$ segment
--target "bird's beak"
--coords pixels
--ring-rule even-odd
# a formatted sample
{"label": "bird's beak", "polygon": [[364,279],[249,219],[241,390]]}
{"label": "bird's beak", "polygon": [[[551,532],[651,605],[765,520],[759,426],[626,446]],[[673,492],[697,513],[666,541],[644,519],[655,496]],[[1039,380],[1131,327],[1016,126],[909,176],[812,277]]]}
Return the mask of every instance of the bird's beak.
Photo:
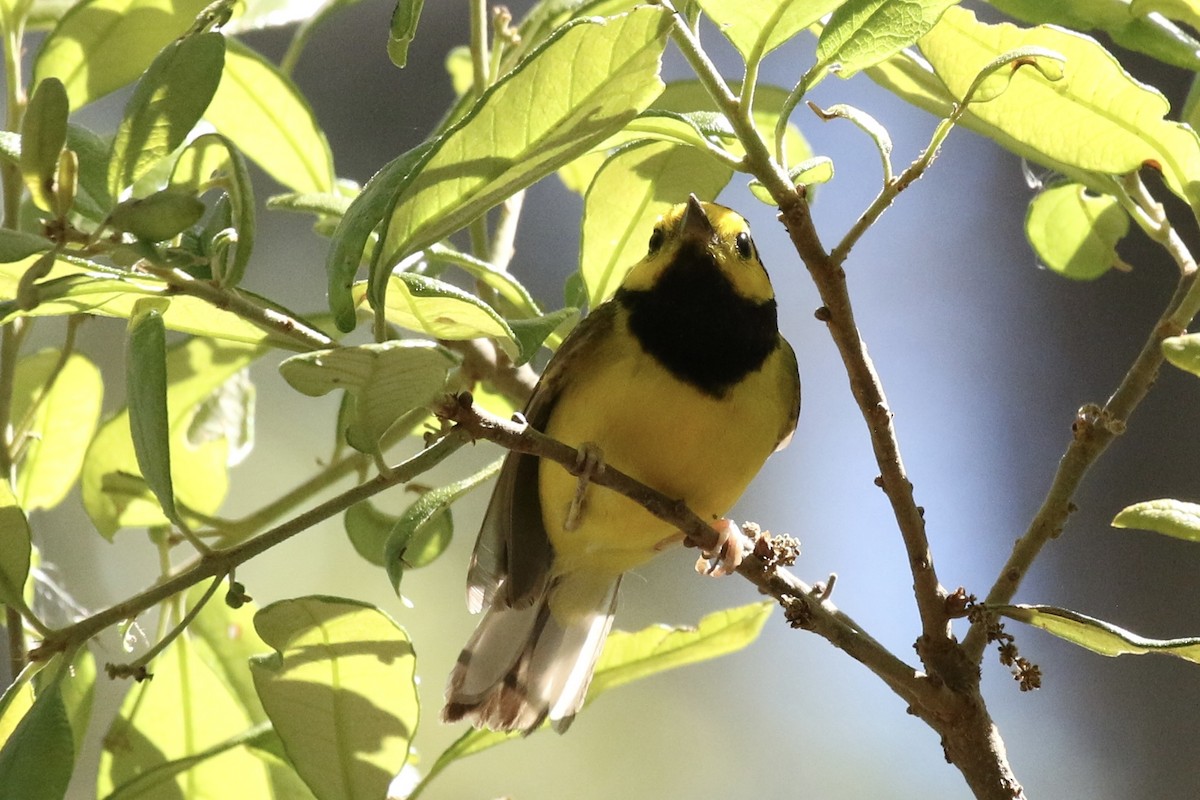
{"label": "bird's beak", "polygon": [[683,238],[706,244],[713,238],[715,231],[700,202],[695,195],[690,194],[681,227]]}

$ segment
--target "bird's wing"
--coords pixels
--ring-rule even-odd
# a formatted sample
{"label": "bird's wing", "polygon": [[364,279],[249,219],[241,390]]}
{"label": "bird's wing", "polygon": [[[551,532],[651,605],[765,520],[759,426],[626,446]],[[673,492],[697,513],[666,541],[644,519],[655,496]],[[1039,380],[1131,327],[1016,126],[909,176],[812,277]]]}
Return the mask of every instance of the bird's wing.
{"label": "bird's wing", "polygon": [[780,390],[791,411],[780,431],[779,438],[775,451],[781,450],[789,444],[797,425],[801,404],[801,390],[798,364],[793,350],[788,342],[780,335],[779,344],[784,362],[784,368],[780,370]]}
{"label": "bird's wing", "polygon": [[[498,599],[506,607],[520,607],[535,600],[545,588],[553,553],[543,522],[538,484],[538,457],[510,451],[504,463],[477,540],[468,574],[468,609],[475,614]],[[544,431],[559,396],[578,368],[586,369],[588,352],[612,333],[618,309],[616,303],[604,303],[590,314],[568,335],[546,367],[524,411],[525,418],[535,430]]]}

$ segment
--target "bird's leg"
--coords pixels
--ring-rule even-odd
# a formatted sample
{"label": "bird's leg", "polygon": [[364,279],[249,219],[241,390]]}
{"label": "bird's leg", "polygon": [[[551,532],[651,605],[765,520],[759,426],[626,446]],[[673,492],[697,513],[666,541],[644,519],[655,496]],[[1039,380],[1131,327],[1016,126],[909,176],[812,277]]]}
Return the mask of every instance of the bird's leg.
{"label": "bird's leg", "polygon": [[702,550],[702,555],[697,561],[695,567],[698,573],[716,577],[732,574],[740,564],[743,559],[740,531],[734,522],[726,518],[720,518],[711,525],[718,535],[717,546],[710,550]]}
{"label": "bird's leg", "polygon": [[578,528],[581,520],[586,493],[592,477],[603,473],[604,469],[603,454],[599,446],[591,442],[585,442],[580,445],[577,451],[577,459],[573,473],[578,477],[578,481],[575,494],[569,507],[563,528],[567,531],[572,531]]}

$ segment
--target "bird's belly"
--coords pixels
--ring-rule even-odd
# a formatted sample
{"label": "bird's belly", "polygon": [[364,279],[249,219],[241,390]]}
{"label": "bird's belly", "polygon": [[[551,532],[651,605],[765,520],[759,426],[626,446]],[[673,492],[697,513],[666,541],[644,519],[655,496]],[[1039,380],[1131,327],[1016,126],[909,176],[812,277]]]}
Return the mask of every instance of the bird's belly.
{"label": "bird's belly", "polygon": [[[641,351],[612,359],[566,388],[555,406],[546,433],[575,447],[588,441],[599,446],[605,463],[684,503],[705,519],[717,519],[733,505],[774,447],[788,410],[776,408],[777,393],[766,369],[754,373],[719,400],[678,380]],[[561,574],[581,570],[615,576],[652,558],[658,545],[675,533],[675,529],[632,501],[602,486],[589,487],[578,524],[572,531],[563,527],[578,481],[555,462],[542,461],[539,484],[545,526],[555,550],[555,571]]]}

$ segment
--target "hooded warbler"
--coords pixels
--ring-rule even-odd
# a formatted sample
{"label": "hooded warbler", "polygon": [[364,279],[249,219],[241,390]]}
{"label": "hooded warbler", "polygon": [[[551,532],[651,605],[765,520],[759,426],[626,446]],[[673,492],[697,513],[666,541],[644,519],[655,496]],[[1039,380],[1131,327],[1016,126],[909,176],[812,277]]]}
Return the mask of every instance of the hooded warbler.
{"label": "hooded warbler", "polygon": [[[731,209],[691,198],[663,214],[650,235],[647,254],[627,275],[613,298],[594,309],[564,341],[548,364],[524,412],[529,423],[550,436],[592,454],[671,497],[681,499],[701,517],[733,527],[722,519],[772,452],[785,444],[796,426],[800,400],[799,369],[792,349],[778,332],[775,296],[744,219]],[[448,682],[443,720],[469,719],[475,726],[530,732],[548,718],[562,733],[582,705],[595,665],[612,622],[620,577],[678,539],[678,532],[629,499],[603,487],[581,483],[559,464],[513,452],[505,460],[476,545],[468,575],[468,606],[471,612],[487,611],[462,652]]]}

